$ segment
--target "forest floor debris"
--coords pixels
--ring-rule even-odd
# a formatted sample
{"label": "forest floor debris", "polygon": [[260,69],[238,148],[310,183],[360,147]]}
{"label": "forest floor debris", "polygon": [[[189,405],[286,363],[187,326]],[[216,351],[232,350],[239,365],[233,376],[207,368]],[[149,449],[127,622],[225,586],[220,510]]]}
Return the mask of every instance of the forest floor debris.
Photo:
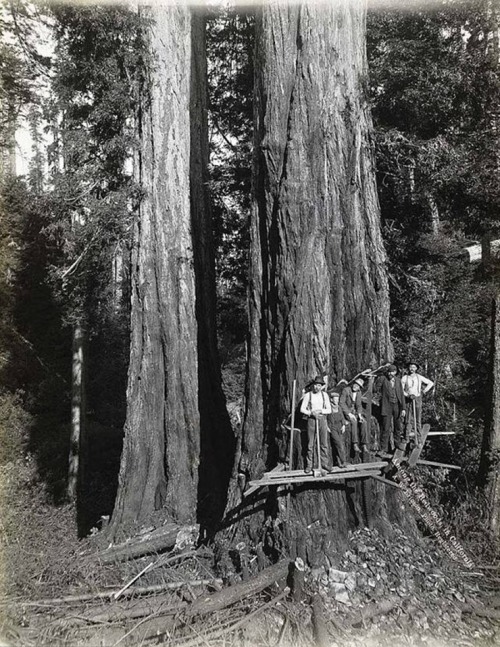
{"label": "forest floor debris", "polygon": [[[298,561],[297,578],[286,578],[295,565],[284,556],[282,562],[256,574],[240,573],[230,587],[214,568],[215,557],[210,548],[179,542],[166,552],[106,563],[99,559],[104,544],[102,533],[77,541],[74,510],[67,506],[56,508],[47,504],[44,490],[33,477],[34,466],[29,458],[1,466],[2,493],[8,504],[0,528],[0,544],[5,570],[4,596],[0,600],[0,645],[11,647],[125,647],[154,645],[185,646],[308,647],[312,645],[355,647],[361,643],[375,647],[400,645],[439,647],[472,647],[500,644],[500,562],[491,559],[483,569],[479,562],[472,570],[449,561],[431,540],[412,540],[396,528],[391,540],[373,529],[362,528],[350,534],[347,550],[331,568],[307,568]],[[300,582],[300,594],[293,590],[294,582]]]}

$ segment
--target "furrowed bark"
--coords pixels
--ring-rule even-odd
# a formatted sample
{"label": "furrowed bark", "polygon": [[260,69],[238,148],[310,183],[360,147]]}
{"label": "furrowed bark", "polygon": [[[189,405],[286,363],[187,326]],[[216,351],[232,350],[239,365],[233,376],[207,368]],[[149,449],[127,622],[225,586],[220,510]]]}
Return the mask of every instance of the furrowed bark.
{"label": "furrowed bark", "polygon": [[198,369],[194,263],[190,201],[190,112],[191,14],[187,6],[156,7],[141,10],[150,21],[149,42],[151,57],[148,84],[149,96],[143,96],[139,121],[141,143],[138,164],[139,180],[144,191],[136,223],[132,265],[131,351],[127,395],[127,415],[118,494],[111,526],[113,532],[129,524],[146,520],[155,510],[164,509],[165,516],[178,523],[192,523],[196,517],[200,436],[200,419],[198,405]]}
{"label": "furrowed bark", "polygon": [[389,300],[370,137],[371,121],[364,90],[367,72],[364,45],[364,8],[344,0],[330,7],[305,4],[291,7],[269,6],[261,11],[257,26],[256,132],[255,189],[251,250],[250,373],[244,442],[245,453],[255,456],[263,444],[266,432],[273,432],[277,423],[289,409],[293,376],[302,388],[312,375],[325,370],[333,381],[351,375],[371,364],[378,364],[392,353],[389,337]]}
{"label": "furrowed bark", "polygon": [[178,524],[189,524],[199,518],[204,530],[215,525],[224,510],[233,453],[233,437],[222,388],[216,338],[215,269],[208,190],[208,145],[206,85],[205,19],[201,12],[186,5],[145,8],[142,14],[149,20],[148,41],[151,60],[140,107],[138,125],[141,144],[136,166],[139,181],[144,191],[136,224],[132,266],[131,354],[127,395],[127,416],[118,496],[111,526],[111,534],[131,523],[145,521],[161,508],[163,517]]}
{"label": "furrowed bark", "polygon": [[[256,28],[256,52],[254,202],[251,224],[249,366],[240,473],[259,476],[282,456],[276,438],[280,423],[289,412],[294,377],[300,391],[311,377],[319,373],[328,375],[330,384],[353,375],[369,366],[378,366],[392,356],[389,328],[389,297],[370,132],[372,125],[365,90],[367,71],[365,47],[365,9],[358,3],[343,0],[323,5],[308,3],[286,6],[268,3],[258,12]],[[308,545],[308,561],[315,561],[317,553],[331,553],[336,543],[345,539],[352,519],[342,490],[314,488],[294,496],[294,509],[285,528],[290,543]],[[249,534],[260,535],[255,521],[249,522]]]}

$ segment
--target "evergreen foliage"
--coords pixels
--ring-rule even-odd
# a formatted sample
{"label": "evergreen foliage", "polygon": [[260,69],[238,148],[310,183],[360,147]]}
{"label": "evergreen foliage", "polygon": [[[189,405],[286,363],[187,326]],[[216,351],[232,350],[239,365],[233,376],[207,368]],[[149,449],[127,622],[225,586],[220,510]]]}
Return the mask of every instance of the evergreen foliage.
{"label": "evergreen foliage", "polygon": [[143,71],[141,36],[138,15],[124,8],[54,6],[56,45],[52,102],[48,110],[54,136],[51,157],[53,191],[50,196],[51,224],[46,230],[47,237],[61,250],[62,262],[52,268],[51,278],[54,292],[65,306],[65,322],[83,324],[91,341],[89,348],[89,402],[91,410],[98,411],[102,420],[120,427],[124,413],[125,378],[128,359],[128,300],[127,271],[131,237],[132,215],[139,193],[132,179],[132,155],[135,143],[134,124],[139,78]]}
{"label": "evergreen foliage", "polygon": [[[70,327],[82,323],[88,335],[89,410],[100,423],[121,428],[125,409],[125,382],[128,359],[128,269],[133,213],[141,194],[132,176],[137,100],[147,65],[139,16],[124,7],[51,5],[44,16],[26,3],[12,3],[13,15],[2,11],[0,27],[12,35],[0,44],[0,148],[2,153],[0,213],[0,407],[14,426],[23,416],[20,403],[32,413],[32,447],[53,435],[58,437],[42,451],[42,472],[57,483],[63,480],[66,461],[60,423],[68,421],[70,384]],[[492,126],[498,105],[500,84],[487,42],[488,20],[486,0],[443,2],[433,11],[387,11],[368,14],[369,93],[374,115],[379,194],[391,282],[392,332],[398,364],[414,357],[436,384],[435,396],[427,402],[425,415],[438,428],[456,429],[461,435],[434,445],[446,462],[465,459],[471,473],[477,465],[486,408],[490,288],[480,268],[471,267],[462,250],[487,231],[499,238],[498,137]],[[251,11],[211,9],[207,28],[212,197],[217,257],[219,329],[229,391],[242,392],[243,344],[247,330],[246,310],[248,227],[251,204],[253,55],[254,21]],[[27,177],[12,181],[7,174],[15,123],[21,115],[29,119],[35,154]],[[42,21],[53,30],[56,48],[52,61],[37,53],[33,45],[33,21]],[[51,94],[41,98],[36,86],[43,75],[51,77]],[[45,159],[46,136],[51,142]]]}
{"label": "evergreen foliage", "polygon": [[[397,358],[401,364],[413,356],[436,382],[435,394],[428,404],[427,414],[441,427],[467,433],[474,441],[468,452],[470,471],[477,469],[478,449],[487,403],[487,377],[489,326],[488,290],[481,270],[471,267],[464,249],[495,224],[489,215],[498,210],[498,184],[491,181],[496,162],[489,110],[500,85],[491,67],[485,42],[487,22],[484,1],[441,3],[435,11],[417,12],[375,12],[369,15],[368,48],[371,75],[370,81],[376,136],[378,182],[385,238],[390,267],[393,335]],[[454,447],[458,454],[468,443],[459,438]]]}
{"label": "evergreen foliage", "polygon": [[246,296],[251,198],[252,137],[253,121],[253,54],[254,22],[252,13],[229,9],[213,9],[207,24],[207,41],[209,96],[209,117],[211,158],[211,193],[213,204],[213,218],[216,246],[219,322],[224,351],[234,343],[239,344],[245,339],[247,326],[246,315]]}

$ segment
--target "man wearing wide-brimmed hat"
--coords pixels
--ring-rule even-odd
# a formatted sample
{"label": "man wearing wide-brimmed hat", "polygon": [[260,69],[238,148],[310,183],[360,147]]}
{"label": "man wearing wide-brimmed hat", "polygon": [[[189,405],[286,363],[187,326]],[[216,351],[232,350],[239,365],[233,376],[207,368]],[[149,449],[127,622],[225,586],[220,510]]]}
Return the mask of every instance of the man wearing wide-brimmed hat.
{"label": "man wearing wide-brimmed hat", "polygon": [[356,453],[360,453],[360,442],[363,453],[367,452],[367,431],[366,420],[363,413],[361,388],[364,384],[363,378],[356,378],[352,383],[343,389],[340,400],[340,407],[350,424],[351,430],[351,441],[353,448]]}
{"label": "man wearing wide-brimmed hat", "polygon": [[406,429],[407,437],[412,428],[415,432],[415,442],[418,446],[420,443],[421,432],[422,396],[428,393],[434,386],[434,382],[418,373],[419,367],[417,362],[410,360],[407,365],[408,374],[403,376],[401,380],[406,401],[407,416],[406,417]]}
{"label": "man wearing wide-brimmed hat", "polygon": [[313,462],[314,446],[316,427],[318,427],[320,447],[320,457],[321,467],[327,470],[331,469],[328,450],[328,429],[326,417],[331,413],[331,404],[328,394],[323,389],[325,383],[322,377],[318,375],[312,381],[309,385],[310,389],[303,397],[300,409],[301,413],[307,421],[307,446],[305,472],[308,473],[312,472]]}

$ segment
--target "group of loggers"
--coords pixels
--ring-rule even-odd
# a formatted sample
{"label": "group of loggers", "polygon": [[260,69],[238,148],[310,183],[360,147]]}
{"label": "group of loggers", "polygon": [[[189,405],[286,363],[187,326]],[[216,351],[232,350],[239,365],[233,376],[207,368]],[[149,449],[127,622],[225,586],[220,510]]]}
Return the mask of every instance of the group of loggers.
{"label": "group of loggers", "polygon": [[[365,380],[360,376],[341,390],[337,387],[327,390],[324,380],[321,376],[317,376],[308,385],[299,405],[301,415],[305,423],[306,444],[305,453],[305,474],[311,473],[313,468],[313,458],[315,444],[319,452],[320,468],[329,472],[333,470],[329,457],[329,435],[336,453],[338,467],[344,467],[346,463],[344,435],[348,429],[354,454],[367,453],[369,432],[363,410],[362,395]],[[383,374],[376,379],[373,390],[373,402],[380,406],[380,446],[374,447],[377,455],[384,456],[389,450],[389,444],[392,430],[395,448],[404,450],[410,431],[414,430],[416,446],[421,443],[421,429],[422,397],[432,389],[434,385],[432,381],[418,373],[419,365],[412,361],[407,364],[408,373],[399,378],[397,366],[389,365]]]}

